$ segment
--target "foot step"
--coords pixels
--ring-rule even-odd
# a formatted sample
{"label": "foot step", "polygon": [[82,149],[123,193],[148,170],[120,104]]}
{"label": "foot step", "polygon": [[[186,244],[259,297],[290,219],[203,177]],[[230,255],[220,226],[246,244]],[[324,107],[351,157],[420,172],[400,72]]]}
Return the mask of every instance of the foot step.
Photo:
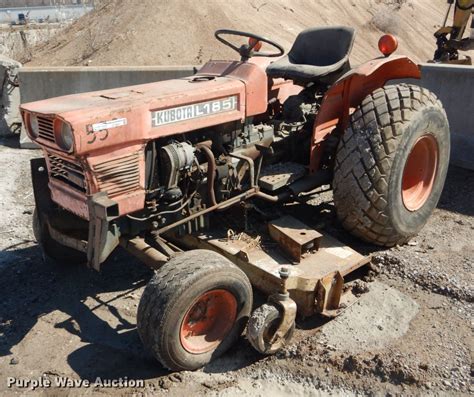
{"label": "foot step", "polygon": [[284,163],[280,163],[269,165],[262,170],[260,179],[259,180],[259,186],[263,189],[270,192],[275,191],[283,187],[288,185],[297,180],[300,179],[306,175],[306,167],[300,164],[289,162]]}

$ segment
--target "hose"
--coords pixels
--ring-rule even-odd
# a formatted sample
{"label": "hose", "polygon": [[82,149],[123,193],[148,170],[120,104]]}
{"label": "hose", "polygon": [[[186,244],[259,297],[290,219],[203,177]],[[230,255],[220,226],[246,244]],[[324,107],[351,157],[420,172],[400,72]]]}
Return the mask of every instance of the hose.
{"label": "hose", "polygon": [[214,186],[215,182],[216,170],[216,164],[214,155],[211,149],[205,144],[201,143],[196,146],[197,150],[203,152],[206,157],[208,165],[207,175],[208,195],[211,207],[217,205]]}

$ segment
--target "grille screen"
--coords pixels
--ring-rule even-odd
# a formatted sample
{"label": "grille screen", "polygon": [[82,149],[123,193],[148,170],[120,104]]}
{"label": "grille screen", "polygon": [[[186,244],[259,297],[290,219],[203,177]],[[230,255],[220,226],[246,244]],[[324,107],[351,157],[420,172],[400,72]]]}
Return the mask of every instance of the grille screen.
{"label": "grille screen", "polygon": [[50,166],[50,177],[60,180],[84,193],[86,192],[86,186],[83,168],[81,165],[48,153],[48,158]]}
{"label": "grille screen", "polygon": [[140,188],[140,179],[139,156],[139,152],[109,161],[93,166],[98,184],[100,192],[101,191],[107,192],[108,196],[112,197],[136,190]]}

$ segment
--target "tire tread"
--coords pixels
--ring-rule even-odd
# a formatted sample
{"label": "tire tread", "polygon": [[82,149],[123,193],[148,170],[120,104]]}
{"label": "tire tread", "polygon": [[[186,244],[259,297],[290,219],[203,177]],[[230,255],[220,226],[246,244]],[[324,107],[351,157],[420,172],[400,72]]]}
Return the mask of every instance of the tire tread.
{"label": "tire tread", "polygon": [[[137,330],[145,348],[149,349],[163,365],[172,370],[179,368],[179,364],[173,363],[171,359],[163,352],[165,348],[156,337],[156,330],[161,329],[167,317],[167,314],[173,310],[173,304],[182,291],[189,287],[196,274],[202,275],[225,269],[229,274],[236,273],[245,275],[240,269],[226,258],[212,251],[198,249],[184,252],[174,257],[161,268],[150,280],[142,295],[137,312]],[[251,285],[247,279],[248,287],[251,291]]]}
{"label": "tire tread", "polygon": [[378,245],[391,246],[405,243],[411,236],[400,235],[392,225],[387,210],[388,203],[386,198],[392,163],[407,124],[415,112],[426,106],[434,106],[444,111],[441,103],[433,93],[418,86],[406,84],[384,86],[366,97],[351,117],[350,124],[339,144],[336,156],[333,185],[334,189],[334,200],[338,217],[347,230],[361,239]]}

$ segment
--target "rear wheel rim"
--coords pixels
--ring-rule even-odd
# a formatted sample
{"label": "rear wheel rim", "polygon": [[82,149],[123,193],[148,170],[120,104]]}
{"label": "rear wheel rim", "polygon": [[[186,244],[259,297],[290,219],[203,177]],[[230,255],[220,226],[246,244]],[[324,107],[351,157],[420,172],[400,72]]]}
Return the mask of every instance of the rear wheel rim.
{"label": "rear wheel rim", "polygon": [[180,342],[184,349],[190,353],[199,354],[205,353],[214,350],[228,334],[234,325],[237,314],[237,301],[234,295],[229,291],[222,289],[216,289],[207,292],[197,298],[187,311],[183,319],[180,329]]}
{"label": "rear wheel rim", "polygon": [[410,152],[405,164],[402,181],[402,197],[404,205],[408,211],[415,211],[421,208],[426,202],[431,194],[436,176],[438,164],[439,151],[437,142],[433,135],[427,134],[420,137],[415,143]]}

